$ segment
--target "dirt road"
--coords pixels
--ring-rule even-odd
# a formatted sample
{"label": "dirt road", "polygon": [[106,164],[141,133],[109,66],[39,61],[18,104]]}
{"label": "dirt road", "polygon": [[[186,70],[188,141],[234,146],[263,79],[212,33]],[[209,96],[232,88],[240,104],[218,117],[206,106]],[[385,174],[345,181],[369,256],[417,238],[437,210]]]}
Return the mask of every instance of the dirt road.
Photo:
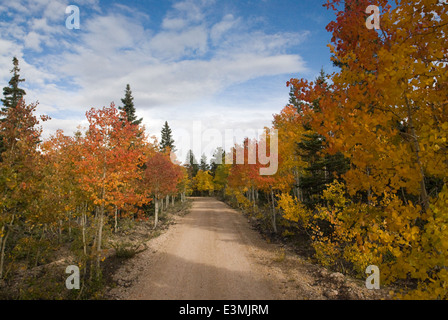
{"label": "dirt road", "polygon": [[336,289],[332,289],[330,285],[321,283],[325,277],[333,275],[315,266],[307,263],[296,256],[287,254],[277,245],[267,243],[258,232],[252,229],[244,216],[223,203],[212,198],[195,198],[189,214],[178,219],[176,224],[170,227],[168,231],[148,243],[149,249],[135,257],[117,272],[118,283],[123,285],[111,290],[110,294],[113,299],[147,300],[176,300],[195,299],[225,300],[234,299],[238,300],[261,299],[273,300],[282,299],[320,299],[335,298],[341,293]]}

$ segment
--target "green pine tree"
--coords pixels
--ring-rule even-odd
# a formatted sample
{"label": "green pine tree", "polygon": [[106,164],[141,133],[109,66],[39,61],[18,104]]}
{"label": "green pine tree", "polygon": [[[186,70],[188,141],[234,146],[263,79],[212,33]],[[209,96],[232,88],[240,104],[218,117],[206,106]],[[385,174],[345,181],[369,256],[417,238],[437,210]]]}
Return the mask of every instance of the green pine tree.
{"label": "green pine tree", "polygon": [[209,168],[213,177],[215,176],[215,173],[217,169],[219,166],[220,165],[225,163],[225,154],[224,150],[220,147],[217,147],[210,162]]}
{"label": "green pine tree", "polygon": [[192,150],[189,150],[187,154],[186,161],[185,165],[184,165],[187,169],[189,176],[190,179],[194,178],[199,170],[199,167],[196,159]]}
{"label": "green pine tree", "polygon": [[[323,204],[321,196],[323,191],[326,187],[326,185],[338,178],[349,169],[349,161],[340,153],[332,155],[321,152],[326,146],[326,142],[324,137],[316,132],[311,132],[304,135],[302,139],[297,145],[297,154],[308,164],[305,169],[305,173],[300,179],[300,186],[304,197],[303,202],[312,209],[318,204]],[[322,68],[319,76],[316,79],[316,83],[321,86],[326,85],[326,75]],[[302,101],[290,99],[290,103],[296,106],[298,112],[301,113]],[[313,101],[312,108],[319,113],[319,100]],[[311,128],[306,123],[304,127],[308,132]]]}
{"label": "green pine tree", "polygon": [[[134,100],[131,89],[129,84],[126,85],[125,93],[125,97],[121,100],[123,104],[123,106],[118,108],[121,110],[125,112],[126,114],[127,119],[126,120],[130,123],[136,125],[140,125],[143,119],[141,117],[139,120],[135,114],[135,109],[133,100]],[[126,119],[120,119],[123,121]]]}
{"label": "green pine tree", "polygon": [[172,132],[169,126],[167,121],[166,121],[161,131],[161,139],[160,150],[164,153],[167,149],[169,147],[171,151],[175,152],[175,147],[173,138],[172,137]]}
{"label": "green pine tree", "polygon": [[[9,82],[9,86],[3,88],[3,93],[4,99],[0,99],[4,106],[1,109],[5,115],[9,108],[15,108],[19,102],[23,97],[26,93],[24,89],[19,88],[19,84],[25,81],[25,79],[21,79],[19,73],[20,69],[19,68],[19,61],[15,56],[12,61],[13,61],[13,69],[10,71],[13,75]],[[1,132],[0,135],[0,163],[2,160],[2,153],[6,151],[6,149]],[[7,119],[2,117],[0,121],[4,121]]]}
{"label": "green pine tree", "polygon": [[15,56],[12,61],[13,61],[13,69],[10,71],[13,75],[9,82],[9,86],[3,88],[4,99],[1,99],[3,106],[2,110],[5,111],[9,108],[15,107],[18,103],[23,97],[26,93],[24,89],[19,88],[19,84],[25,81],[25,79],[21,79],[19,73],[20,70],[18,66],[19,62]]}
{"label": "green pine tree", "polygon": [[200,170],[204,171],[204,172],[209,170],[210,169],[208,164],[207,162],[207,158],[205,154],[202,154],[199,167]]}

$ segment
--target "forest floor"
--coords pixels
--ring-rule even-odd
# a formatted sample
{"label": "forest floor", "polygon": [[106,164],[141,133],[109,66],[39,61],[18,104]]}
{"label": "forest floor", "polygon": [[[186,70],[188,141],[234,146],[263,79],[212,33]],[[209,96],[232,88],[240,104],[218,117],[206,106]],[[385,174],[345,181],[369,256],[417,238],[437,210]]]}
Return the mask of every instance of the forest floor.
{"label": "forest floor", "polygon": [[368,291],[364,281],[353,279],[310,262],[287,245],[267,241],[256,229],[244,215],[214,198],[190,198],[194,201],[187,215],[174,215],[170,218],[169,227],[145,243],[145,249],[119,264],[111,264],[108,275],[110,282],[103,298],[114,300],[282,300],[338,300],[389,299],[386,289]]}
{"label": "forest floor", "polygon": [[67,290],[66,285],[67,276],[66,269],[68,265],[76,265],[77,259],[74,255],[71,246],[80,244],[74,244],[74,240],[67,239],[67,235],[55,249],[51,249],[45,263],[34,266],[29,266],[26,261],[16,262],[17,267],[7,281],[0,281],[0,300],[93,300],[104,299],[104,295],[109,291],[111,286],[124,285],[114,281],[113,276],[118,269],[128,260],[147,249],[147,243],[167,231],[175,221],[176,218],[186,214],[192,202],[191,200],[182,203],[178,201],[164,210],[159,215],[159,223],[157,229],[154,229],[154,219],[143,219],[121,218],[118,222],[118,230],[114,233],[113,221],[109,221],[108,225],[104,227],[103,232],[104,241],[102,253],[103,257],[101,265],[102,277],[97,281],[86,281],[80,278],[81,290]]}

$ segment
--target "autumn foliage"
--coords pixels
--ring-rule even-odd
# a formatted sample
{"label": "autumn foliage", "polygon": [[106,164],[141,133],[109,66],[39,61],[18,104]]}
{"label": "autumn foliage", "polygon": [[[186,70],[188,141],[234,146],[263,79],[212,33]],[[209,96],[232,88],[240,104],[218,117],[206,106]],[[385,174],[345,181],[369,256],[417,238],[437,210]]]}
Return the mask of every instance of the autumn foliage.
{"label": "autumn foliage", "polygon": [[[438,1],[374,1],[360,0],[340,1],[327,1],[326,7],[335,12],[337,18],[326,27],[333,34],[330,46],[333,62],[340,70],[328,76],[323,74],[314,81],[303,79],[291,79],[287,84],[291,89],[291,103],[275,116],[273,124],[279,135],[279,169],[275,175],[263,177],[256,174],[255,165],[233,165],[229,171],[227,193],[239,207],[262,220],[271,220],[271,230],[275,232],[280,224],[286,237],[293,229],[308,238],[314,251],[314,258],[326,266],[364,278],[367,265],[376,265],[380,268],[382,285],[397,284],[403,289],[393,292],[396,298],[448,299],[448,273],[447,269],[448,249],[448,140],[448,39],[448,6]],[[372,4],[381,7],[381,30],[371,30],[366,27],[366,8]],[[262,203],[270,207],[271,217],[262,213]],[[264,202],[257,200],[260,191]]]}
{"label": "autumn foliage", "polygon": [[90,110],[85,114],[89,125],[84,131],[79,130],[74,136],[67,136],[60,130],[48,139],[42,142],[40,124],[34,114],[37,105],[26,105],[23,100],[15,107],[2,111],[4,120],[0,122],[1,135],[6,151],[1,154],[0,169],[0,183],[2,192],[0,198],[0,279],[5,282],[18,271],[48,263],[52,252],[65,243],[70,243],[74,261],[81,269],[85,278],[98,279],[101,275],[100,263],[105,258],[110,247],[106,234],[117,231],[120,219],[146,219],[153,214],[149,210],[155,201],[166,195],[174,196],[185,191],[181,185],[188,183],[180,165],[172,163],[168,155],[160,153],[158,147],[147,138],[144,127],[127,122],[123,114],[112,104],[108,107]]}
{"label": "autumn foliage", "polygon": [[[199,170],[197,164],[182,166],[171,161],[169,153],[149,141],[142,126],[127,122],[114,105],[87,111],[88,128],[70,137],[59,131],[43,142],[34,105],[26,105],[22,99],[16,107],[1,112],[0,133],[6,150],[0,156],[0,281],[20,269],[44,264],[48,253],[66,237],[70,239],[76,262],[86,274],[99,276],[100,262],[105,256],[105,230],[117,229],[117,220],[127,218],[142,219],[154,217],[153,228],[157,227],[160,211],[179,193],[182,201],[190,193],[219,196],[246,213],[273,236],[282,238],[297,237],[301,245],[310,247],[312,258],[326,267],[365,279],[366,266],[377,265],[381,272],[381,286],[395,285],[394,297],[402,299],[448,299],[448,6],[444,1],[384,0],[328,0],[324,6],[335,13],[335,18],[326,28],[332,35],[330,47],[333,63],[339,70],[331,75],[322,74],[315,80],[291,79],[286,84],[291,89],[290,103],[274,116],[272,128],[266,130],[278,133],[278,149],[270,148],[269,134],[254,140],[246,139],[226,154],[232,161],[217,164],[212,170]],[[370,4],[381,7],[381,30],[366,28],[366,9]],[[272,175],[262,175],[259,170],[266,166],[259,156],[258,150],[268,147],[267,153],[278,161],[278,168]]]}
{"label": "autumn foliage", "polygon": [[155,204],[155,214],[154,227],[157,227],[158,219],[159,201],[168,196],[176,194],[178,185],[184,177],[183,172],[180,166],[173,164],[168,153],[155,152],[152,156],[150,156],[146,163],[146,169],[144,175],[144,182],[153,197]]}
{"label": "autumn foliage", "polygon": [[[383,284],[388,284],[400,280],[416,279],[419,285],[404,297],[443,299],[448,298],[446,263],[448,248],[442,239],[448,239],[446,228],[448,210],[440,204],[446,200],[447,156],[447,73],[447,6],[438,2],[400,1],[394,10],[386,1],[375,1],[383,9],[380,32],[365,28],[365,9],[371,1],[346,1],[343,11],[338,10],[339,0],[327,4],[336,11],[337,19],[326,27],[333,35],[331,50],[334,55],[333,60],[342,69],[331,76],[331,85],[324,87],[302,80],[292,79],[289,84],[294,88],[297,99],[303,102],[302,116],[306,118],[312,129],[326,140],[325,152],[331,154],[339,152],[350,161],[350,168],[341,176],[343,180],[329,184],[322,195],[327,205],[317,206],[312,213],[314,220],[330,222],[331,230],[324,230],[318,225],[313,227],[316,252],[322,262],[332,265],[345,261],[361,274],[370,263],[380,266]],[[317,100],[319,108],[309,107]]]}

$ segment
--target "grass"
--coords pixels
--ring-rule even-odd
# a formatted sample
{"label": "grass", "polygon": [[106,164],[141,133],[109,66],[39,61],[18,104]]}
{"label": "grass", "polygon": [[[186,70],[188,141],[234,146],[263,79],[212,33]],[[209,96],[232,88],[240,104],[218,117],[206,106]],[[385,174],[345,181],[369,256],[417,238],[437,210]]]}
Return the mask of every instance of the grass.
{"label": "grass", "polygon": [[278,262],[279,263],[284,261],[286,257],[286,252],[283,248],[281,249],[276,252],[276,255],[273,260],[274,262]]}

